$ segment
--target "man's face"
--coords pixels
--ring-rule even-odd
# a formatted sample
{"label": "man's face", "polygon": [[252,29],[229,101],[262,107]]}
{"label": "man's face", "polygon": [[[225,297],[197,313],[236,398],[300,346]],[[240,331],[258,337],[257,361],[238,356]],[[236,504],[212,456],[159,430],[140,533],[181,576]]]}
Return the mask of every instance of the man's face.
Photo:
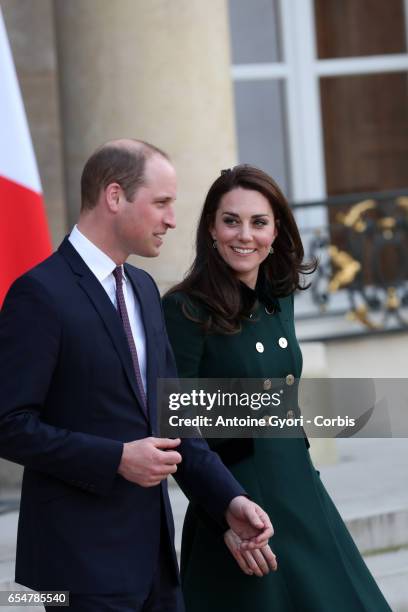
{"label": "man's face", "polygon": [[175,170],[171,163],[159,154],[155,154],[147,160],[145,170],[145,184],[138,188],[132,201],[127,201],[123,191],[121,195],[121,206],[118,218],[118,236],[121,247],[127,255],[134,254],[146,257],[158,257],[166,230],[175,228],[174,202],[176,198],[177,183]]}

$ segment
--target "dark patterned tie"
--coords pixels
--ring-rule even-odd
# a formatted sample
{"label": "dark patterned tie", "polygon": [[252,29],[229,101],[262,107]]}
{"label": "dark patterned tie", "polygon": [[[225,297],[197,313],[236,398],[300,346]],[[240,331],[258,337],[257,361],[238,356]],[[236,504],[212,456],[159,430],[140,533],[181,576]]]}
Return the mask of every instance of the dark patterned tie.
{"label": "dark patterned tie", "polygon": [[123,291],[123,274],[122,267],[118,265],[113,272],[116,282],[116,294],[118,310],[122,321],[130,350],[137,383],[145,411],[147,406],[147,401],[142,379],[139,364],[136,347],[131,328]]}

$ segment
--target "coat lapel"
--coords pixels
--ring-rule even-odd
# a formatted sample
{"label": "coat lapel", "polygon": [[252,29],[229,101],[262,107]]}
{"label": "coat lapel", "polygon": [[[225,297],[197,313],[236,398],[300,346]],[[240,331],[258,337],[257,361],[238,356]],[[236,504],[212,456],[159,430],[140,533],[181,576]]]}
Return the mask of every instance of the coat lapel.
{"label": "coat lapel", "polygon": [[146,415],[135,377],[131,355],[123,326],[116,310],[103,287],[76,251],[66,237],[58,250],[68,263],[73,271],[78,277],[78,283],[85,292],[104,323],[107,331],[115,348],[118,353],[124,367],[125,372],[132,390],[138,401],[142,411]]}

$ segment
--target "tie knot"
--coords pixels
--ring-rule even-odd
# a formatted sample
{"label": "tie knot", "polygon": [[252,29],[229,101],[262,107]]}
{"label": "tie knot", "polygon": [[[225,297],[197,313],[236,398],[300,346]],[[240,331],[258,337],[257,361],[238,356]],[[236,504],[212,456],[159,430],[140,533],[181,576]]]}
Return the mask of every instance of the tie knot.
{"label": "tie knot", "polygon": [[120,286],[122,285],[123,277],[123,273],[122,266],[118,266],[113,270],[113,274],[115,278],[116,282],[117,285]]}

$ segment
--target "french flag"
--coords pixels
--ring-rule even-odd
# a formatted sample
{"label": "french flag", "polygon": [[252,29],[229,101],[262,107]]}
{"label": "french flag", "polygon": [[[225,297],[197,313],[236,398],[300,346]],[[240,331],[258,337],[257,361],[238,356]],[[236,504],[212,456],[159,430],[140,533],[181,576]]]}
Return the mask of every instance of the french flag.
{"label": "french flag", "polygon": [[0,308],[11,284],[16,278],[51,254],[51,243],[43,201],[41,185],[23,103],[2,14],[0,9]]}

